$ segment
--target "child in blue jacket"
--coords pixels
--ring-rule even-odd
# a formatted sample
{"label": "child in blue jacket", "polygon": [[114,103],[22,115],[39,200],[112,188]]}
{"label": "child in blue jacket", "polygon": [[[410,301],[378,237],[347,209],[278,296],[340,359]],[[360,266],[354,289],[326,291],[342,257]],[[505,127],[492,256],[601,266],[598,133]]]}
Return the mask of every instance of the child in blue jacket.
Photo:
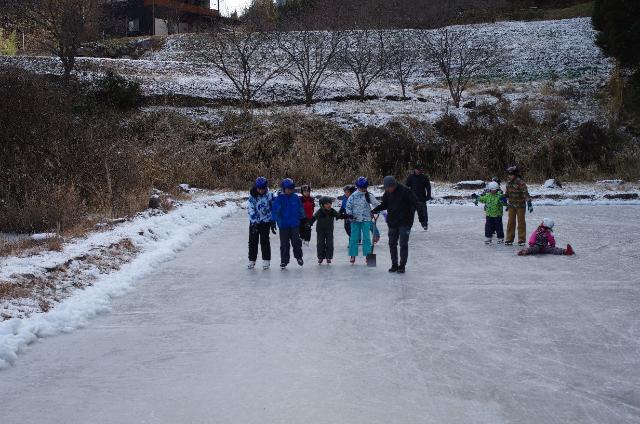
{"label": "child in blue jacket", "polygon": [[300,266],[303,265],[302,241],[300,237],[300,224],[301,220],[306,219],[299,196],[295,192],[295,184],[292,179],[287,178],[282,181],[281,186],[283,192],[279,193],[274,202],[272,208],[272,215],[276,222],[279,229],[280,239],[281,268],[285,269],[290,260],[290,249],[292,246],[294,256]]}
{"label": "child in blue jacket", "polygon": [[254,269],[256,264],[259,243],[262,252],[263,268],[265,270],[270,269],[271,251],[269,230],[275,234],[275,224],[272,217],[272,206],[275,197],[268,189],[268,183],[266,177],[258,177],[254,186],[250,191],[250,195],[247,204],[248,213],[250,222],[249,239],[249,260],[248,269]]}

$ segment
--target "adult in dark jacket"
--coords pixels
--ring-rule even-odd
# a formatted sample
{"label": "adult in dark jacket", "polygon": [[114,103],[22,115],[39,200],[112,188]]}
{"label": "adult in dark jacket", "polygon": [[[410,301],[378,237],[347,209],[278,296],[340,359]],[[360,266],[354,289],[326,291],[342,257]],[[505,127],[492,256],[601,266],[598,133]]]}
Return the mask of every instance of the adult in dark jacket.
{"label": "adult in dark jacket", "polygon": [[[392,266],[388,272],[393,272],[404,273],[408,257],[408,245],[409,237],[414,220],[415,211],[419,204],[418,200],[412,190],[401,184],[399,184],[393,176],[386,176],[383,181],[385,191],[380,205],[373,209],[374,214],[384,210],[388,211],[387,219],[389,240],[389,244]],[[400,261],[398,261],[398,242],[400,245]]]}
{"label": "adult in dark jacket", "polygon": [[423,167],[421,163],[416,163],[413,173],[409,175],[406,181],[406,186],[412,190],[416,196],[419,203],[417,208],[418,218],[424,230],[428,230],[428,218],[427,201],[431,200],[431,186],[429,178],[426,174],[423,173]]}

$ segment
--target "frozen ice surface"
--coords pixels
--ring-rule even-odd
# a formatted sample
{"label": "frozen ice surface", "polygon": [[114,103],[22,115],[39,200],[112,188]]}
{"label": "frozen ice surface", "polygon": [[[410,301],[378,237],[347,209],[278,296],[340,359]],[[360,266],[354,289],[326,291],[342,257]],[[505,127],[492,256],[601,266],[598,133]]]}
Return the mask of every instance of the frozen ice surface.
{"label": "frozen ice surface", "polygon": [[[558,242],[571,242],[579,254],[575,257],[515,257],[515,248],[483,245],[483,208],[443,206],[430,209],[430,231],[414,230],[411,237],[411,258],[406,275],[389,275],[385,234],[378,252],[378,269],[347,265],[344,231],[336,227],[336,262],[331,267],[314,264],[314,248],[305,248],[307,263],[302,269],[291,264],[289,270],[246,271],[247,220],[242,212],[197,237],[192,245],[136,284],[136,291],[114,301],[112,311],[93,319],[85,329],[44,340],[30,346],[13,367],[0,372],[0,415],[3,424],[76,423],[457,423],[640,423],[640,240],[639,206],[584,206],[538,207],[528,216],[530,230],[544,216],[554,217]],[[273,243],[276,264],[278,243]]]}

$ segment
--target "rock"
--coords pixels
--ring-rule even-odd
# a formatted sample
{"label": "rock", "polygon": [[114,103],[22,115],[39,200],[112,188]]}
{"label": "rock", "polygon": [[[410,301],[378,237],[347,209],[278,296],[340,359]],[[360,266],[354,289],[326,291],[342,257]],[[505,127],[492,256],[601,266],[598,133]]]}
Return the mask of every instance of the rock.
{"label": "rock", "polygon": [[161,209],[161,200],[159,195],[158,194],[154,194],[150,197],[149,201],[149,205],[148,205],[150,209]]}
{"label": "rock", "polygon": [[188,184],[184,183],[179,185],[180,190],[185,193],[190,193],[191,190],[191,186]]}
{"label": "rock", "polygon": [[595,183],[602,186],[610,190],[624,190],[624,180],[620,179],[610,179],[606,180],[600,180]]}
{"label": "rock", "polygon": [[476,108],[477,104],[475,100],[471,101],[470,101],[463,104],[463,108],[472,109]]}
{"label": "rock", "polygon": [[551,179],[547,179],[544,183],[543,185],[545,189],[546,188],[551,189],[562,188],[562,187],[561,183],[557,180],[553,178]]}
{"label": "rock", "polygon": [[605,194],[604,197],[605,199],[618,200],[635,200],[639,198],[640,196],[636,193],[613,193],[611,194]]}
{"label": "rock", "polygon": [[454,185],[453,188],[456,189],[462,190],[467,189],[473,190],[478,189],[482,189],[486,187],[486,183],[484,181],[480,180],[474,180],[470,181],[461,181]]}

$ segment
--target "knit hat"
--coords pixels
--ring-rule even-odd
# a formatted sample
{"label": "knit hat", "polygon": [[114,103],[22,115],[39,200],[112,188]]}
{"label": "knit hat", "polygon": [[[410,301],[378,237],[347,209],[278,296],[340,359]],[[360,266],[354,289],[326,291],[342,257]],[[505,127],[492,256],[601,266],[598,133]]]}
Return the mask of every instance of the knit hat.
{"label": "knit hat", "polygon": [[397,184],[397,180],[392,176],[385,176],[383,180],[383,184],[384,188],[391,188],[396,186]]}
{"label": "knit hat", "polygon": [[333,199],[332,198],[327,196],[324,196],[319,199],[319,203],[321,206],[326,204],[330,204],[333,203]]}

